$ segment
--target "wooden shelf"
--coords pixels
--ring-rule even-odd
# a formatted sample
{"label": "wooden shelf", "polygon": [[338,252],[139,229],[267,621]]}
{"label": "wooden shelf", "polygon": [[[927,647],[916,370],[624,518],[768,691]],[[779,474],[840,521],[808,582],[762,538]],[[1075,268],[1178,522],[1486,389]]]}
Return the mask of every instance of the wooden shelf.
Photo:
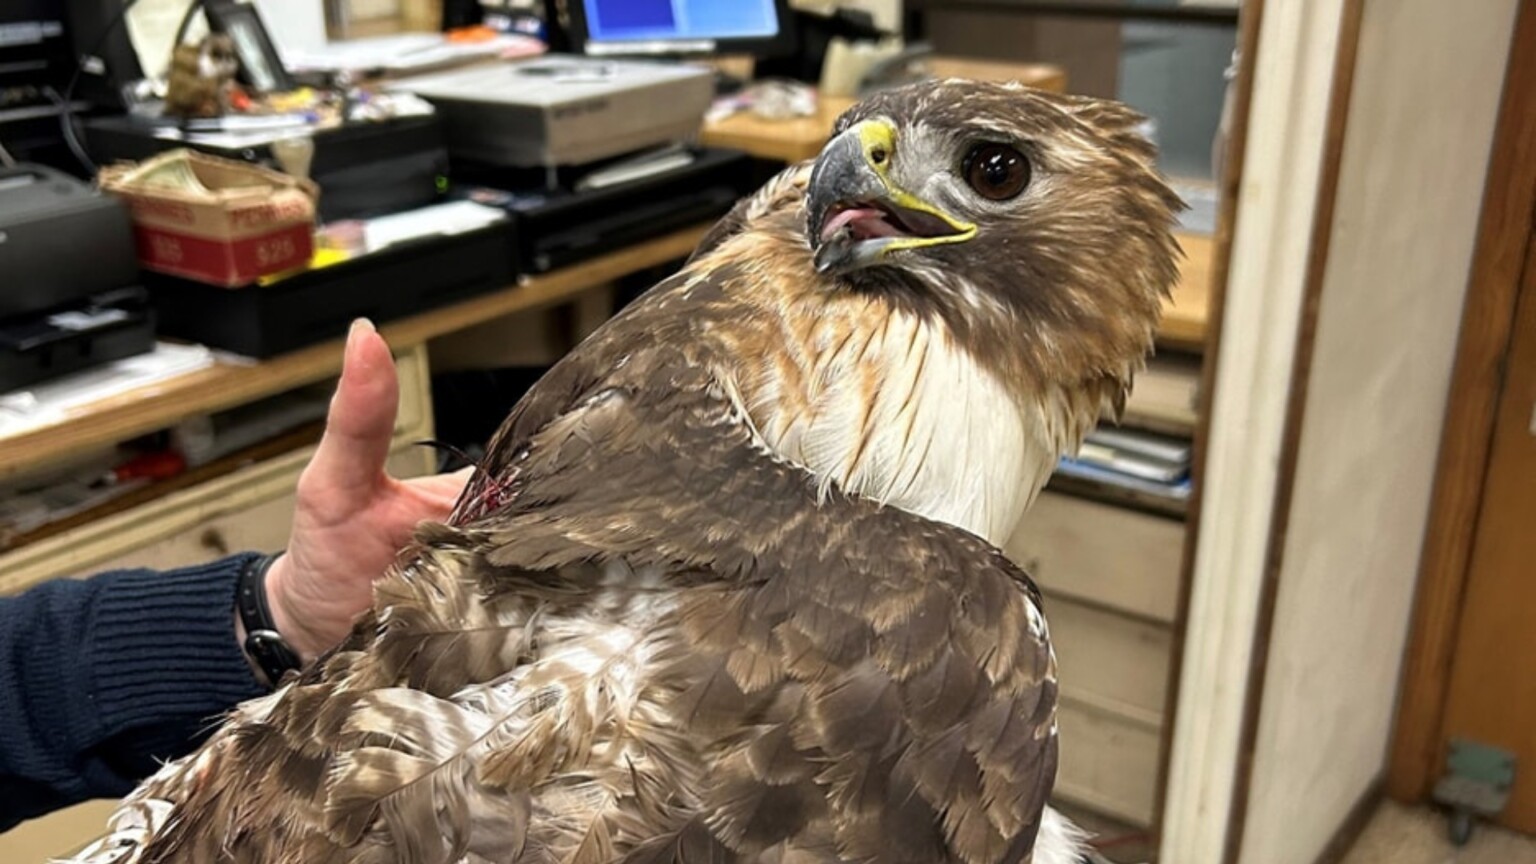
{"label": "wooden shelf", "polygon": [[[86,406],[58,422],[0,439],[0,479],[166,427],[192,416],[219,411],[319,381],[339,373],[344,342],[338,338],[254,364],[220,362],[211,367],[156,385],[137,389]],[[380,330],[396,351],[502,316],[559,304],[635,271],[687,256],[709,226],[701,224],[554,272],[523,279],[516,286],[380,326]]]}
{"label": "wooden shelf", "polygon": [[316,420],[282,432],[270,438],[165,480],[139,487],[72,515],[16,535],[0,543],[0,554],[58,535],[100,519],[130,510],[165,496],[229,474],[245,466],[318,443],[325,428],[324,421]]}

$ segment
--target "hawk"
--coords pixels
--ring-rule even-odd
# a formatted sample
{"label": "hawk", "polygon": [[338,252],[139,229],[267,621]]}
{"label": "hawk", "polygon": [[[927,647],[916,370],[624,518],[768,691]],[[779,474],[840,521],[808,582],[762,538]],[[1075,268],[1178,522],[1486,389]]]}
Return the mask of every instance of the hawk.
{"label": "hawk", "polygon": [[1105,411],[1117,411],[1147,351],[1180,254],[1171,233],[1181,203],[1160,177],[1136,113],[1115,103],[949,79],[879,93],[848,110],[816,160],[787,169],[715,225],[682,269],[622,311],[552,369],[510,412],[447,524],[429,524],[377,587],[375,603],[344,643],[267,696],[242,705],[199,751],[166,766],[122,803],[108,835],[81,857],[94,862],[472,862],[592,864],[1068,863],[1077,859],[1074,829],[1046,805],[1057,766],[1056,668],[1038,591],[999,549],[1053,468]]}

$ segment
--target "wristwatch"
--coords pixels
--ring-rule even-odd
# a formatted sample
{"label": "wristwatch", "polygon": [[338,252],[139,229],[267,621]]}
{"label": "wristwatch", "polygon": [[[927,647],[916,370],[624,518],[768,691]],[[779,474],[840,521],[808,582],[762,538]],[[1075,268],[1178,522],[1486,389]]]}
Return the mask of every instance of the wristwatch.
{"label": "wristwatch", "polygon": [[240,574],[237,591],[237,613],[246,633],[244,648],[273,686],[277,686],[287,672],[300,669],[302,665],[297,654],[285,641],[278,631],[269,606],[265,589],[265,577],[278,554],[254,557],[245,565]]}

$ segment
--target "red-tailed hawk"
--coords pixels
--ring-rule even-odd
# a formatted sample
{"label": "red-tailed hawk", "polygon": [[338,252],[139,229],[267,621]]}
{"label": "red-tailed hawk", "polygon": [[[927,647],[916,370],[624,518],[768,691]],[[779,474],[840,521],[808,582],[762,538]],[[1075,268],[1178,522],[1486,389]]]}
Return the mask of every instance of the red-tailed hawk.
{"label": "red-tailed hawk", "polygon": [[999,548],[1056,463],[1124,393],[1150,347],[1161,301],[1176,277],[1175,196],[1160,179],[1134,113],[1117,104],[973,82],[944,81],[879,94],[848,111],[817,161],[789,169],[718,224],[684,268],[610,321],[552,370],[511,412],[447,526],[431,525],[377,588],[375,604],[345,643],[269,696],[241,706],[205,746],[151,778],[121,807],[110,836],[85,856],[95,862],[688,862],[934,862],[1067,864],[1075,855],[1069,826],[1045,805],[1056,773],[1056,669],[1038,593]]}

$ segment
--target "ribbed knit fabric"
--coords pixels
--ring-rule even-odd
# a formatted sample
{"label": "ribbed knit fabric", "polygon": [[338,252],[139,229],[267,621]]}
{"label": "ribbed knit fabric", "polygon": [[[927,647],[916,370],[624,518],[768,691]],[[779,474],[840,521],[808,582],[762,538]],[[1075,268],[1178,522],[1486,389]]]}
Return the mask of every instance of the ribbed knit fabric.
{"label": "ribbed knit fabric", "polygon": [[84,580],[55,580],[12,598],[0,599],[0,831],[21,820],[88,798],[122,796],[163,761],[183,755],[204,739],[223,714],[239,702],[267,691],[251,671],[233,633],[236,577],[253,552],[198,566],[168,571],[116,570]]}

